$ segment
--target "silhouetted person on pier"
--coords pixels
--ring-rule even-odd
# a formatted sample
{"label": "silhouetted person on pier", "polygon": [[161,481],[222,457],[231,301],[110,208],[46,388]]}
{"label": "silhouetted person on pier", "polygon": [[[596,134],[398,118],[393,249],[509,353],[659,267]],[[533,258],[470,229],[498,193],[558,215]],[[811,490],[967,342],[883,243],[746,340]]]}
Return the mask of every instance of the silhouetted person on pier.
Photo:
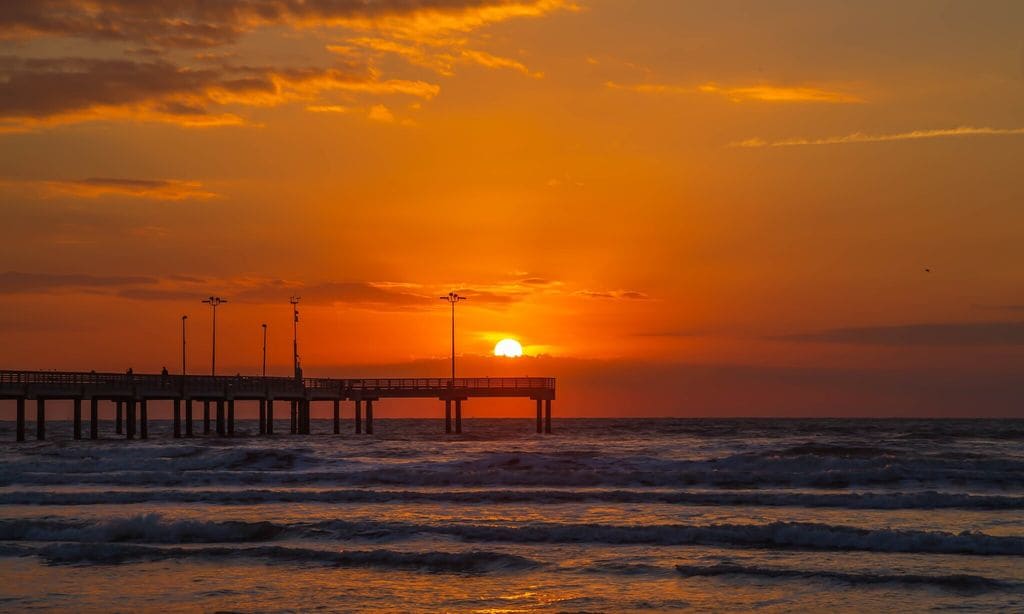
{"label": "silhouetted person on pier", "polygon": [[168,370],[165,365],[162,369],[161,374],[161,375],[165,377],[169,374]]}

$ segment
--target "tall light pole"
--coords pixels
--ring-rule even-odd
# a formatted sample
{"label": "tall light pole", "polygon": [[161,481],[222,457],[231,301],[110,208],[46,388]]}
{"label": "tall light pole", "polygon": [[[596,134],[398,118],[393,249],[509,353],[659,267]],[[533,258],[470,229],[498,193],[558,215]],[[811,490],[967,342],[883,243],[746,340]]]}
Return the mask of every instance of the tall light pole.
{"label": "tall light pole", "polygon": [[262,360],[262,375],[265,379],[266,375],[266,369],[267,361],[266,357],[267,347],[267,333],[268,327],[266,323],[262,323],[263,335]]}
{"label": "tall light pole", "polygon": [[186,321],[189,317],[186,315],[181,315],[181,336],[182,354],[181,358],[182,362],[182,376],[186,376]]}
{"label": "tall light pole", "polygon": [[449,292],[448,295],[439,297],[440,299],[448,302],[451,306],[451,380],[450,385],[454,388],[455,376],[455,306],[459,301],[466,300],[468,297],[461,296],[454,292]]}
{"label": "tall light pole", "polygon": [[228,302],[227,300],[217,296],[211,296],[208,298],[203,300],[202,302],[210,305],[212,309],[212,348],[211,375],[215,376],[216,370],[216,319],[217,307],[222,304]]}
{"label": "tall light pole", "polygon": [[292,296],[289,301],[293,308],[293,355],[294,377],[297,379],[301,379],[301,370],[298,350],[297,347],[297,324],[299,320],[299,316],[298,305],[301,299],[301,297]]}

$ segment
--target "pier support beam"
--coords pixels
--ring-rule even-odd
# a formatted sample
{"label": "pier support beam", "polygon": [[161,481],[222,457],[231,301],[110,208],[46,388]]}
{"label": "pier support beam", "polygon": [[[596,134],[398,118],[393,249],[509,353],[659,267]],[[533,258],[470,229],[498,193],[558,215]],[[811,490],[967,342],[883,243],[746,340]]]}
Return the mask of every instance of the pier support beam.
{"label": "pier support beam", "polygon": [[216,402],[216,429],[217,435],[223,437],[226,435],[225,420],[225,413],[224,400],[219,398]]}
{"label": "pier support beam", "polygon": [[135,433],[135,406],[136,404],[135,400],[129,400],[125,402],[126,415],[125,416],[125,434],[127,439],[134,439]]}
{"label": "pier support beam", "polygon": [[73,401],[73,437],[76,441],[81,439],[81,399],[76,397]]}
{"label": "pier support beam", "polygon": [[297,401],[292,400],[290,403],[290,434],[297,434]]}
{"label": "pier support beam", "polygon": [[373,399],[366,399],[366,434],[373,434]]}
{"label": "pier support beam", "polygon": [[452,431],[451,399],[445,399],[445,433],[449,435]]}
{"label": "pier support beam", "polygon": [[539,435],[543,432],[542,411],[542,403],[543,403],[541,399],[536,399],[536,431]]}
{"label": "pier support beam", "polygon": [[94,397],[90,399],[90,439],[98,439],[98,404],[99,400]]}
{"label": "pier support beam", "polygon": [[298,405],[298,429],[300,434],[310,434],[310,406],[311,404],[309,399],[302,399]]}
{"label": "pier support beam", "polygon": [[266,399],[259,399],[259,413],[258,420],[259,418],[258,431],[259,435],[263,435],[266,434]]}
{"label": "pier support beam", "polygon": [[123,434],[124,429],[123,426],[124,419],[123,418],[123,401],[119,400],[115,402],[116,407],[115,424],[115,433],[119,435]]}
{"label": "pier support beam", "polygon": [[274,408],[273,410],[274,403],[273,399],[268,399],[266,402],[266,428],[265,433],[268,435],[274,435]]}
{"label": "pier support beam", "polygon": [[545,426],[544,424],[545,433],[550,434],[552,431],[551,418],[552,420],[551,407],[552,402],[550,399],[546,399],[545,402]]}
{"label": "pier support beam", "polygon": [[336,398],[333,402],[333,434],[340,434],[340,400]]}
{"label": "pier support beam", "polygon": [[462,400],[458,398],[455,402],[455,434],[461,434],[462,430]]}
{"label": "pier support beam", "polygon": [[360,434],[362,431],[362,402],[359,398],[355,400],[354,419],[354,429],[356,434]]}
{"label": "pier support beam", "polygon": [[45,399],[41,397],[37,399],[36,436],[37,440],[45,440]]}
{"label": "pier support beam", "polygon": [[186,437],[193,437],[193,414],[192,399],[190,398],[185,400],[185,433]]}
{"label": "pier support beam", "polygon": [[139,433],[141,439],[148,439],[148,422],[147,399],[141,399],[139,405]]}
{"label": "pier support beam", "polygon": [[227,402],[227,432],[228,436],[234,436],[235,424],[235,404],[234,399],[229,399]]}
{"label": "pier support beam", "polygon": [[210,404],[210,400],[203,400],[203,431],[204,435],[208,435],[211,431]]}
{"label": "pier support beam", "polygon": [[18,397],[16,400],[17,409],[16,407],[16,441],[22,442],[25,441],[25,397]]}
{"label": "pier support beam", "polygon": [[173,438],[181,438],[181,401],[177,398],[173,400]]}

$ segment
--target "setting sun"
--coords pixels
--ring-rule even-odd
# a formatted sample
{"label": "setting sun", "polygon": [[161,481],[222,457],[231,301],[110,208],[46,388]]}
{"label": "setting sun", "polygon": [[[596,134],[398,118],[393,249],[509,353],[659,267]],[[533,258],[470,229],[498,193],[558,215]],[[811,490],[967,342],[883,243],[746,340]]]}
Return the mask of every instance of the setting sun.
{"label": "setting sun", "polygon": [[511,339],[504,339],[495,344],[494,353],[495,356],[513,358],[523,356],[523,350],[521,345],[517,340]]}

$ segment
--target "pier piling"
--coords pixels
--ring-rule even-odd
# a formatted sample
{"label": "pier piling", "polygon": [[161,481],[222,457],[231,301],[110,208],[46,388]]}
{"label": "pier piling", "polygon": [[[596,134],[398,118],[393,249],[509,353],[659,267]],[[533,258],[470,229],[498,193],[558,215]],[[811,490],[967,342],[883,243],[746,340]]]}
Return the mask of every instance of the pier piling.
{"label": "pier piling", "polygon": [[185,433],[186,437],[193,437],[193,415],[192,398],[185,399]]}
{"label": "pier piling", "polygon": [[267,435],[274,435],[274,401],[272,398],[266,400],[266,431],[265,431]]}
{"label": "pier piling", "polygon": [[366,428],[365,430],[366,434],[373,434],[373,399],[366,399]]}
{"label": "pier piling", "polygon": [[25,441],[25,397],[18,397],[16,400],[16,441],[21,442]]}
{"label": "pier piling", "polygon": [[76,397],[73,401],[73,437],[76,441],[81,439],[81,399]]}
{"label": "pier piling", "polygon": [[225,420],[225,411],[224,402],[221,398],[216,401],[216,431],[218,436],[223,437],[226,435]]}
{"label": "pier piling", "polygon": [[550,399],[545,399],[545,433],[550,434],[552,431],[552,426],[551,424],[552,420],[551,401]]}
{"label": "pier piling", "polygon": [[127,439],[134,439],[135,433],[135,400],[128,400],[125,404],[126,415],[125,416],[125,434]]}
{"label": "pier piling", "polygon": [[227,402],[227,434],[233,437],[235,428],[235,403],[234,399],[229,399]]}
{"label": "pier piling", "polygon": [[536,403],[536,432],[539,434],[543,432],[542,417],[542,400],[537,398]]}
{"label": "pier piling", "polygon": [[203,400],[203,431],[204,435],[210,434],[211,430],[210,407],[210,400]]}
{"label": "pier piling", "polygon": [[290,434],[297,434],[297,402],[293,400],[290,403]]}
{"label": "pier piling", "polygon": [[181,438],[181,401],[177,398],[173,400],[173,438]]}
{"label": "pier piling", "polygon": [[333,434],[340,434],[340,399],[333,399]]}
{"label": "pier piling", "polygon": [[37,400],[36,436],[37,440],[45,440],[45,399],[40,396]]}
{"label": "pier piling", "polygon": [[93,396],[90,400],[90,439],[98,439],[98,425],[99,421],[98,416],[98,407],[99,399]]}
{"label": "pier piling", "polygon": [[462,399],[455,399],[455,434],[462,434]]}
{"label": "pier piling", "polygon": [[362,403],[360,399],[355,399],[354,418],[354,429],[356,434],[362,434]]}
{"label": "pier piling", "polygon": [[445,399],[445,433],[449,435],[452,431],[451,401],[450,399]]}
{"label": "pier piling", "polygon": [[258,431],[259,435],[264,435],[267,433],[266,426],[266,399],[259,399],[259,413],[258,418],[259,422],[258,427]]}
{"label": "pier piling", "polygon": [[116,404],[115,427],[115,433],[119,435],[123,434],[124,429],[123,424],[124,420],[123,417],[123,402],[117,399]]}
{"label": "pier piling", "polygon": [[139,403],[139,433],[141,439],[148,439],[148,420],[147,399],[141,399]]}

